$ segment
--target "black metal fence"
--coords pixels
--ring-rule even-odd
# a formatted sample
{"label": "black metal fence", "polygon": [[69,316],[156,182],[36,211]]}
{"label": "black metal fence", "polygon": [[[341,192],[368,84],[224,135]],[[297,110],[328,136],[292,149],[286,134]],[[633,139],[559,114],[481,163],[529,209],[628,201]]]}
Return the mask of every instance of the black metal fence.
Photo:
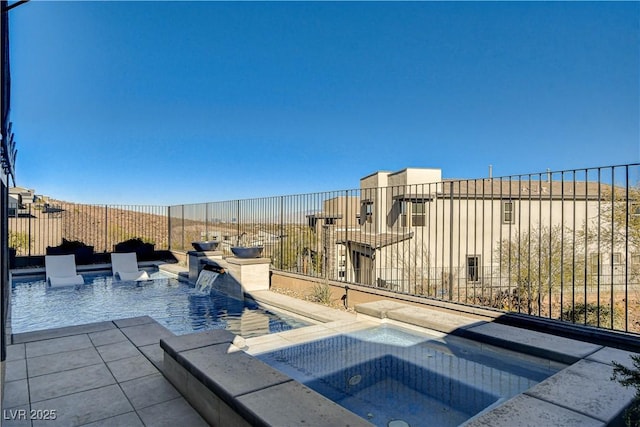
{"label": "black metal fence", "polygon": [[126,238],[140,237],[154,243],[159,249],[190,250],[192,241],[219,240],[219,249],[229,255],[232,246],[262,246],[273,268],[350,284],[358,284],[397,292],[493,308],[640,334],[640,163],[624,165],[482,179],[425,181],[425,170],[408,169],[394,173],[377,173],[361,179],[360,189],[164,207],[132,207],[65,205],[28,212],[26,218],[12,218],[10,238],[28,240],[27,251],[42,253],[46,245],[57,244],[62,237],[88,241],[100,250],[110,251],[113,244]]}
{"label": "black metal fence", "polygon": [[83,204],[31,202],[9,208],[9,246],[15,249],[17,255],[42,255],[46,253],[46,247],[60,245],[63,239],[80,242],[93,247],[95,252],[111,252],[115,244],[133,238],[139,238],[146,242],[155,244],[156,249],[169,249],[167,207],[153,206],[111,205],[89,205]]}
{"label": "black metal fence", "polygon": [[189,249],[191,241],[217,239],[226,253],[234,245],[263,246],[265,256],[270,257],[274,268],[333,280],[385,289],[397,292],[477,305],[618,330],[640,332],[640,169],[637,164],[467,180],[442,180],[431,183],[420,183],[421,171],[409,169],[391,174],[375,174],[362,179],[361,188],[341,191],[169,207],[172,248]]}

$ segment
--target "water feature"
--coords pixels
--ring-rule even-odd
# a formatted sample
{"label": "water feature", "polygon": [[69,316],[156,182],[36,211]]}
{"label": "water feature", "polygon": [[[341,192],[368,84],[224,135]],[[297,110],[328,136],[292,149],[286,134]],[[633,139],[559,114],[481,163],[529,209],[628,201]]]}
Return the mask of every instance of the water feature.
{"label": "water feature", "polygon": [[204,269],[200,273],[196,282],[196,291],[201,294],[206,295],[210,294],[210,293],[213,288],[213,284],[220,274],[220,273]]}

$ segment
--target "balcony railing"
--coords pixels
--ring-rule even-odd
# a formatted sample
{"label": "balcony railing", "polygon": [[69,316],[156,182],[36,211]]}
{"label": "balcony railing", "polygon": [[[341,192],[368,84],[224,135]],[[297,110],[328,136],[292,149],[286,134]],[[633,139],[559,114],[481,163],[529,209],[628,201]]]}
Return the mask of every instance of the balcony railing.
{"label": "balcony railing", "polygon": [[392,186],[164,207],[135,207],[60,205],[61,212],[30,211],[26,218],[11,218],[11,233],[28,236],[29,253],[42,253],[46,245],[57,244],[62,237],[88,241],[108,252],[113,244],[127,237],[145,237],[159,248],[190,250],[192,241],[218,239],[220,249],[229,254],[231,245],[264,246],[263,255],[271,259],[272,268],[335,281],[372,287],[418,296],[474,305],[640,334],[640,163],[625,165],[468,180],[444,180],[440,182]]}

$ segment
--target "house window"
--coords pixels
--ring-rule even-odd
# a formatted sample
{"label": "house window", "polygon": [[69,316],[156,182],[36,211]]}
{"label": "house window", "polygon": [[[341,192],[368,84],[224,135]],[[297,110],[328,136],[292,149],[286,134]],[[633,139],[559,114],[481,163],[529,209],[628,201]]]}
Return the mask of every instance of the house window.
{"label": "house window", "polygon": [[[401,227],[419,227],[425,225],[425,213],[426,211],[425,206],[425,202],[421,201],[402,201],[400,205]],[[408,216],[409,212],[411,216],[411,222],[408,221]]]}
{"label": "house window", "polygon": [[373,203],[368,201],[366,202],[362,202],[361,205],[361,224],[368,223],[372,223],[373,221]]}
{"label": "house window", "polygon": [[467,281],[472,282],[478,282],[480,278],[479,274],[480,270],[480,257],[477,255],[467,256]]}
{"label": "house window", "polygon": [[631,257],[631,264],[635,266],[640,266],[640,254],[632,254]]}
{"label": "house window", "polygon": [[614,252],[611,256],[611,261],[612,265],[618,265],[622,264],[622,254],[619,252],[615,253]]}
{"label": "house window", "polygon": [[513,224],[515,221],[514,209],[515,210],[514,202],[509,200],[506,200],[502,202],[502,223],[505,224]]}
{"label": "house window", "polygon": [[600,271],[599,270],[600,264],[600,260],[601,258],[600,253],[593,253],[589,255],[589,265],[592,270]]}
{"label": "house window", "polygon": [[425,226],[425,202],[412,202],[412,226]]}
{"label": "house window", "polygon": [[630,213],[631,215],[636,217],[640,216],[640,203],[632,203],[630,209]]}

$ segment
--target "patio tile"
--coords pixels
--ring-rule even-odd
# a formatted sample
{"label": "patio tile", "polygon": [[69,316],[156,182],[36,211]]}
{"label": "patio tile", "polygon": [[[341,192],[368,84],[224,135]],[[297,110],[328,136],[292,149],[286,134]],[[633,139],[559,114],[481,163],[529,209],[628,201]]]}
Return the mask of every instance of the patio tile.
{"label": "patio tile", "polygon": [[137,414],[134,412],[129,412],[124,414],[94,422],[87,424],[83,424],[83,427],[124,427],[122,426],[131,427],[144,427],[144,425]]}
{"label": "patio tile", "polygon": [[137,317],[114,320],[113,322],[118,328],[122,328],[139,325],[151,323],[155,323],[155,320],[149,316],[141,316]]}
{"label": "patio tile", "polygon": [[112,330],[90,333],[89,336],[94,346],[98,347],[103,345],[115,343],[128,340],[122,333],[119,329],[112,329]]}
{"label": "patio tile", "polygon": [[15,334],[13,336],[13,343],[26,343],[36,341],[47,340],[51,339],[85,334],[100,331],[102,331],[115,328],[115,325],[109,321],[78,325],[51,329]]}
{"label": "patio tile", "polygon": [[43,341],[32,342],[26,343],[26,354],[27,358],[35,357],[52,354],[93,347],[93,345],[86,334],[72,336],[41,340]]}
{"label": "patio tile", "polygon": [[190,350],[218,344],[233,342],[235,335],[227,330],[212,330],[210,331],[200,332],[166,338],[162,340],[164,342],[163,346],[170,354],[174,355],[182,351]]}
{"label": "patio tile", "polygon": [[289,377],[272,368],[265,363],[243,352],[228,353],[229,344],[220,344],[182,352],[178,357],[178,361],[196,377],[215,393],[222,398],[237,396],[289,381],[292,381]]}
{"label": "patio tile", "polygon": [[139,347],[138,350],[144,354],[147,359],[151,361],[155,366],[158,370],[162,371],[164,363],[164,352],[159,344],[151,344],[151,345]]}
{"label": "patio tile", "polygon": [[25,359],[20,359],[16,360],[8,361],[6,363],[5,382],[13,381],[27,378],[26,361]]}
{"label": "patio tile", "polygon": [[154,374],[158,372],[152,363],[142,355],[140,355],[124,359],[120,359],[112,362],[108,362],[107,365],[118,382],[121,382]]}
{"label": "patio tile", "polygon": [[600,421],[581,414],[526,395],[518,395],[504,404],[499,408],[479,416],[464,426],[471,427],[511,427],[515,424],[520,427],[560,426],[567,427],[604,427],[604,423]]}
{"label": "patio tile", "polygon": [[139,409],[178,398],[180,395],[176,389],[160,374],[156,374],[120,383],[120,386],[129,400],[133,405],[135,409]]}
{"label": "patio tile", "polygon": [[5,382],[4,387],[4,392],[2,398],[2,408],[11,408],[30,403],[29,401],[28,381],[25,379],[15,381]]}
{"label": "patio tile", "polygon": [[162,326],[154,321],[155,322],[136,326],[122,328],[121,330],[137,347],[153,344],[158,344],[161,338],[166,338],[176,336],[171,332]]}
{"label": "patio tile", "polygon": [[94,347],[66,352],[34,357],[27,359],[27,364],[30,378],[42,375],[69,370],[91,365],[102,363],[102,359]]}
{"label": "patio tile", "polygon": [[192,407],[188,404],[184,398],[181,397],[173,400],[148,407],[138,411],[139,415],[146,426],[159,427],[173,427],[178,426],[201,427],[208,427],[208,425]]}
{"label": "patio tile", "polygon": [[6,346],[6,361],[10,361],[22,359],[26,358],[25,344],[15,344]]}
{"label": "patio tile", "polygon": [[74,427],[102,420],[119,415],[131,412],[133,409],[120,388],[116,384],[46,400],[32,404],[32,410],[56,409],[56,420],[49,420],[33,421],[33,427]]}
{"label": "patio tile", "polygon": [[104,364],[99,364],[51,374],[35,377],[29,379],[30,394],[32,403],[57,397],[101,387],[115,383],[114,377]]}
{"label": "patio tile", "polygon": [[634,397],[636,391],[631,388],[626,388],[616,381],[611,380],[613,369],[610,365],[586,360],[582,360],[554,375],[533,387],[524,394],[526,394],[575,411],[608,423],[612,421],[619,413],[621,407],[630,403]]}
{"label": "patio tile", "polygon": [[544,333],[491,322],[471,327],[465,330],[463,336],[468,337],[497,346],[506,346],[513,350],[551,359],[566,363],[573,363],[601,349],[603,346]]}
{"label": "patio tile", "polygon": [[350,426],[373,427],[371,423],[299,383],[292,381],[246,394],[238,397],[238,404],[245,412],[248,417],[249,424],[254,425],[259,424],[277,426]]}
{"label": "patio tile", "polygon": [[607,364],[612,365],[612,361],[619,363],[628,368],[633,369],[633,361],[631,358],[631,356],[636,354],[634,353],[609,347],[606,347],[602,349],[587,357],[587,359]]}
{"label": "patio tile", "polygon": [[102,358],[106,362],[110,362],[116,360],[127,358],[140,355],[140,353],[136,347],[132,343],[127,340],[122,342],[115,343],[102,346],[96,348]]}
{"label": "patio tile", "polygon": [[31,427],[32,423],[29,416],[30,405],[23,405],[18,407],[12,408],[2,407],[2,416],[0,425],[3,427]]}

